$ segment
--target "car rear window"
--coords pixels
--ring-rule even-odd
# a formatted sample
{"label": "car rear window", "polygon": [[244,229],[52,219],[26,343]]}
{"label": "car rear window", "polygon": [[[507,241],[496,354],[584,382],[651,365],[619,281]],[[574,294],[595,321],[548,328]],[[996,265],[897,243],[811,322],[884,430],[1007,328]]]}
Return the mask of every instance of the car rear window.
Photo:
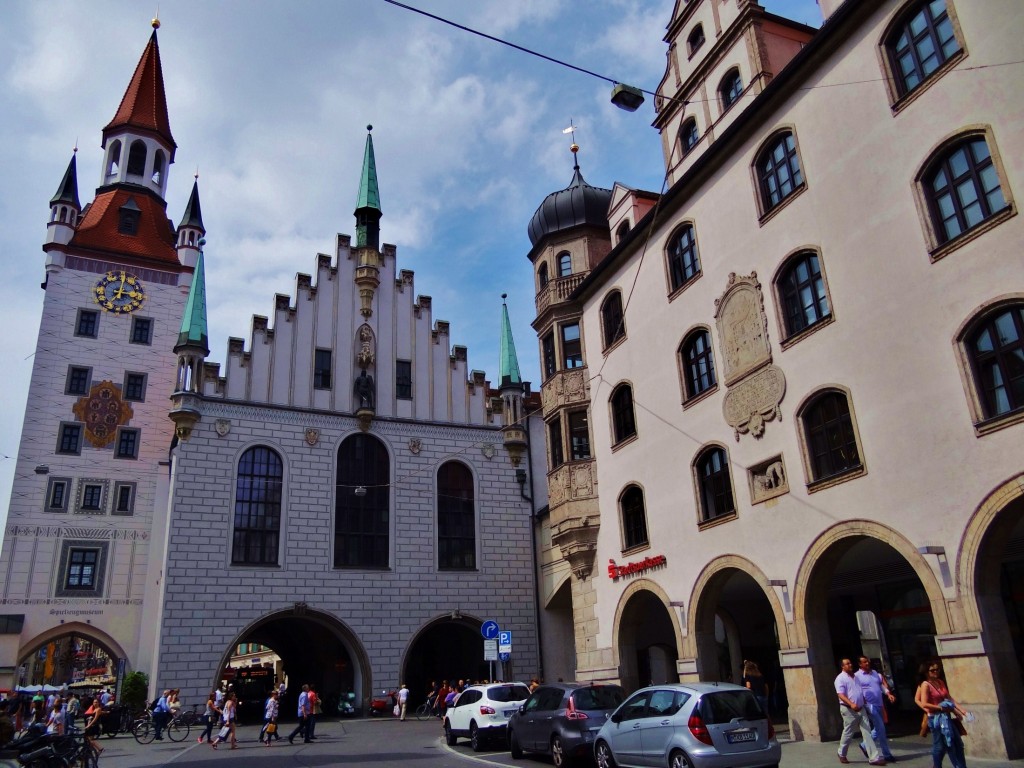
{"label": "car rear window", "polygon": [[706,694],[701,698],[700,707],[701,716],[706,724],[725,724],[736,718],[745,719],[764,719],[765,715],[749,690],[727,691]]}
{"label": "car rear window", "polygon": [[579,689],[573,692],[572,697],[575,707],[580,710],[598,710],[613,709],[622,703],[625,697],[622,689],[616,686],[600,686]]}
{"label": "car rear window", "polygon": [[529,689],[523,685],[514,685],[510,686],[498,686],[488,689],[488,696],[492,701],[499,702],[506,702],[521,701],[527,699],[530,695]]}

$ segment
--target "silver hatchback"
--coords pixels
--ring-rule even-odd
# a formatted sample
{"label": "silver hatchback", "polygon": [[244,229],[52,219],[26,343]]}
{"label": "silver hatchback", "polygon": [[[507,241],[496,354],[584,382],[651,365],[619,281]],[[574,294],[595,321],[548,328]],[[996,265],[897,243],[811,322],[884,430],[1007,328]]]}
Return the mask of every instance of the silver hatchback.
{"label": "silver hatchback", "polygon": [[652,686],[633,693],[612,715],[598,733],[594,745],[594,754],[599,768],[666,766],[670,768],[776,768],[781,760],[781,749],[770,721],[749,689],[734,684],[696,683]]}

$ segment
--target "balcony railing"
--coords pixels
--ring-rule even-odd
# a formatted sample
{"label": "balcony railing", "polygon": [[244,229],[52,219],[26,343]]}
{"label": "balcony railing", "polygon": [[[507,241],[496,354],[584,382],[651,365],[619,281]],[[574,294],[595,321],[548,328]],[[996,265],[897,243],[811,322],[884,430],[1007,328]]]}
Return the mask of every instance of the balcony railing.
{"label": "balcony railing", "polygon": [[582,282],[588,273],[584,272],[550,280],[547,285],[536,294],[537,315],[541,314],[553,303],[559,303],[566,300],[571,294]]}

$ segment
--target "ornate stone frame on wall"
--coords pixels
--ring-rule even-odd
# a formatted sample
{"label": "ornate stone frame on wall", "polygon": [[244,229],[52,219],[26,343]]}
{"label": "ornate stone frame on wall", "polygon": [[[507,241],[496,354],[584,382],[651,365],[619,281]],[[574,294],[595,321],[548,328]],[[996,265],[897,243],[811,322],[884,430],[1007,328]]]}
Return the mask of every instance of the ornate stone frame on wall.
{"label": "ornate stone frame on wall", "polygon": [[752,504],[760,503],[785,494],[789,492],[788,476],[784,465],[783,456],[779,454],[750,467],[747,474]]}
{"label": "ornate stone frame on wall", "polygon": [[746,277],[730,273],[727,287],[722,296],[715,301],[715,317],[721,354],[723,383],[730,388],[723,401],[723,415],[727,423],[733,427],[736,440],[743,434],[750,433],[756,438],[762,437],[765,422],[781,418],[780,404],[785,394],[786,382],[782,369],[771,364],[772,354],[768,336],[768,319],[764,309],[763,293],[755,271]]}

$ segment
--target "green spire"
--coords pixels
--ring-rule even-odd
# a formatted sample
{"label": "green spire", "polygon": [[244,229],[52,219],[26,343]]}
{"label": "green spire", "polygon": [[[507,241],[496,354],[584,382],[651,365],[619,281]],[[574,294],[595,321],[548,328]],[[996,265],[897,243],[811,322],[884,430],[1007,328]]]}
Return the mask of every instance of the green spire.
{"label": "green spire", "polygon": [[182,347],[202,347],[205,356],[209,354],[206,312],[205,279],[203,246],[205,245],[205,238],[200,238],[199,243],[200,251],[198,260],[195,268],[178,340],[175,351]]}
{"label": "green spire", "polygon": [[[503,301],[502,310],[502,323],[500,343],[500,386],[521,385],[522,381],[515,348],[507,307]],[[502,294],[504,301],[508,294]]]}
{"label": "green spire", "polygon": [[372,140],[372,136],[368,132],[372,130],[372,125],[367,126],[368,133],[364,152],[364,156],[356,209],[370,208],[380,212],[380,200]]}

